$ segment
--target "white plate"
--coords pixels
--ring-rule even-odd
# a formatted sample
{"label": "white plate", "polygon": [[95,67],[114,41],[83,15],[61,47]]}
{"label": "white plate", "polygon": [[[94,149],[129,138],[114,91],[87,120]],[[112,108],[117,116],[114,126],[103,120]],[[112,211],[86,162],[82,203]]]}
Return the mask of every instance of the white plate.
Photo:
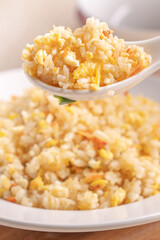
{"label": "white plate", "polygon": [[[155,221],[160,220],[160,194],[156,195],[141,201],[134,203],[111,208],[105,209],[94,210],[86,211],[70,211],[50,210],[26,207],[12,203],[0,199],[0,224],[5,226],[9,226],[23,229],[44,231],[59,232],[79,232],[94,231],[115,229],[138,225]],[[25,80],[23,72],[19,69],[14,69],[16,70],[12,70],[0,73],[0,99],[8,99],[13,94],[21,94],[23,89],[31,86],[30,83]],[[133,92],[137,94],[142,94],[146,96],[151,97],[159,102],[160,98],[159,92],[160,86],[160,79],[155,77],[151,77],[147,80],[146,80],[133,89]]]}

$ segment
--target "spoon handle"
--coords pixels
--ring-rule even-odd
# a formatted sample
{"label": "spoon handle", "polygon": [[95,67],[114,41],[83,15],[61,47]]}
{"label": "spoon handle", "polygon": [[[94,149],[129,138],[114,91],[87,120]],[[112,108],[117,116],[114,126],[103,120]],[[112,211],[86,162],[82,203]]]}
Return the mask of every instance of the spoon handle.
{"label": "spoon handle", "polygon": [[137,41],[125,41],[125,44],[128,45],[133,45],[144,46],[144,47],[148,45],[152,45],[152,47],[155,43],[157,46],[157,43],[160,47],[160,36],[156,36],[156,37],[148,39]]}

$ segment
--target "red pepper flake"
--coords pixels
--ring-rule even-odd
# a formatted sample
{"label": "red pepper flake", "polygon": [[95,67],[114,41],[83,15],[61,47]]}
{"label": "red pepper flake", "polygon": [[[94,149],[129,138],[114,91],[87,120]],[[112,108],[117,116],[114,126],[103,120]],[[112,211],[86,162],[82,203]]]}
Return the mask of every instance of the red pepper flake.
{"label": "red pepper flake", "polygon": [[6,200],[10,202],[16,203],[16,201],[15,197],[8,197]]}
{"label": "red pepper flake", "polygon": [[93,141],[95,150],[97,150],[104,147],[107,143],[106,142],[99,139],[95,137],[94,136]]}

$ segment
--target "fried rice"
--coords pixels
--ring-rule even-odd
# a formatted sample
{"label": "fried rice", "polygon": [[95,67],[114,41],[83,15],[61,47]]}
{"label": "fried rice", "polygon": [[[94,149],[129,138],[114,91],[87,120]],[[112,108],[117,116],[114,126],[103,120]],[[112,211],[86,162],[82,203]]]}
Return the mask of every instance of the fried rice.
{"label": "fried rice", "polygon": [[37,36],[34,40],[34,44],[27,44],[26,48],[22,51],[23,67],[24,71],[42,81],[48,84],[65,89],[67,88],[74,89],[84,89],[97,90],[101,87],[109,85],[125,79],[132,76],[141,71],[145,68],[148,67],[151,62],[151,56],[144,51],[143,47],[132,45],[129,46],[125,44],[124,39],[120,39],[116,36],[113,35],[107,24],[92,17],[86,20],[86,24],[81,28],[76,29],[74,32],[68,28],[53,26],[52,30],[42,36]]}
{"label": "fried rice", "polygon": [[117,206],[123,204],[135,202],[160,192],[160,110],[159,105],[155,102],[142,96],[134,97],[127,93],[102,100],[72,103],[66,106],[59,106],[58,100],[52,96],[47,96],[40,90],[34,88],[25,92],[23,96],[19,97],[13,96],[9,102],[0,102],[0,198],[26,206],[50,209],[75,210],[82,210],[111,207]]}

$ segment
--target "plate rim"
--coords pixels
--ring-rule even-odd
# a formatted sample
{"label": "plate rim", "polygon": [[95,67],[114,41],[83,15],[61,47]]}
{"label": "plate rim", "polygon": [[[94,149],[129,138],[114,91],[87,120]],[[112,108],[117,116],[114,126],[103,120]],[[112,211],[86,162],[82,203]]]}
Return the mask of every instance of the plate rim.
{"label": "plate rim", "polygon": [[[160,209],[159,211],[144,215],[137,217],[130,217],[123,219],[117,220],[107,223],[107,222],[87,224],[86,223],[73,225],[74,224],[67,224],[63,225],[51,223],[44,223],[32,222],[24,221],[23,219],[19,220],[13,219],[8,219],[10,218],[0,216],[0,225],[10,227],[27,230],[31,230],[47,232],[90,232],[108,230],[113,230],[130,227],[137,226],[153,222],[160,220]],[[53,213],[53,217],[55,212],[56,212],[63,217],[64,213],[71,213],[76,215],[76,213],[81,213],[82,216],[85,213],[90,213],[97,212],[97,214],[100,214],[100,212],[109,211],[107,210],[112,211],[112,209],[128,208],[132,208],[139,204],[142,205],[146,202],[150,202],[150,204],[154,204],[152,202],[156,197],[159,202],[160,198],[160,193],[159,193],[154,196],[149,197],[147,198],[133,203],[125,204],[112,208],[99,209],[79,211],[77,210],[56,210],[42,209],[30,207],[23,206],[18,204],[7,202],[6,200],[0,199],[0,213],[1,211],[1,203],[3,202],[5,206],[11,209],[15,207],[25,210],[29,210],[33,211],[33,215],[36,210],[43,212],[42,213],[42,217],[44,212],[48,212]]]}

